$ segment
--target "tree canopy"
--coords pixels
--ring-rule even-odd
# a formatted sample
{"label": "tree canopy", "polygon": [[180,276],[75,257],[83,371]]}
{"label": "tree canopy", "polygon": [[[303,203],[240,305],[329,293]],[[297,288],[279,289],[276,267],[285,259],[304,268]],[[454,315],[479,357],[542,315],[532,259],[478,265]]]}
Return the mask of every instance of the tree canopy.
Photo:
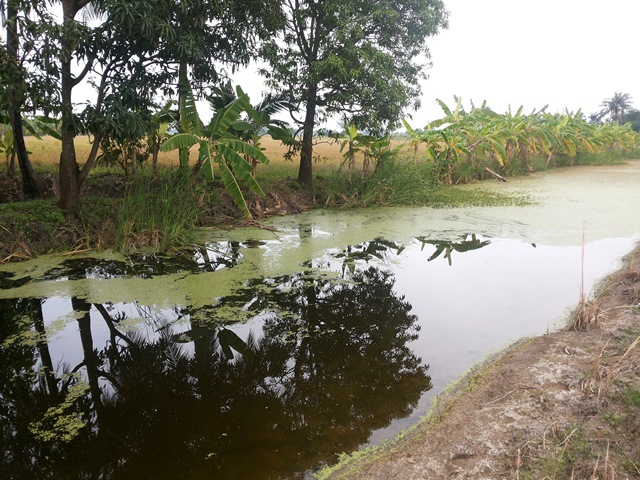
{"label": "tree canopy", "polygon": [[[14,65],[19,65],[27,80],[19,93],[31,99],[34,108],[59,115],[62,141],[59,174],[60,207],[72,211],[78,206],[81,187],[96,159],[99,144],[103,137],[118,137],[124,135],[144,135],[159,95],[172,96],[179,92],[177,79],[179,75],[186,76],[201,90],[219,81],[222,67],[233,68],[246,63],[256,55],[256,40],[269,34],[281,23],[278,0],[251,2],[235,0],[141,0],[134,2],[126,0],[62,0],[53,2],[8,0],[7,4],[16,19],[7,23],[17,29],[17,34],[11,38],[9,27],[7,43],[14,38]],[[90,104],[80,105],[72,100],[72,93],[79,84],[87,81],[94,86],[97,99]],[[91,134],[94,147],[84,161],[76,158],[74,139],[80,133]],[[62,12],[61,17],[51,14],[46,5]],[[3,88],[8,89],[17,83],[3,82]],[[20,113],[26,107],[15,102]],[[2,79],[11,77],[3,72]]]}
{"label": "tree canopy", "polygon": [[303,132],[299,175],[298,180],[309,185],[312,180],[313,131],[317,121],[336,113],[346,113],[357,127],[379,132],[397,126],[403,110],[408,106],[417,107],[420,92],[419,81],[425,77],[425,70],[429,65],[429,51],[425,41],[447,25],[447,12],[441,0],[364,1],[360,0],[284,0],[283,5],[285,24],[279,35],[262,44],[261,55],[270,67],[262,70],[269,86],[277,92],[289,92],[296,107],[293,117]]}

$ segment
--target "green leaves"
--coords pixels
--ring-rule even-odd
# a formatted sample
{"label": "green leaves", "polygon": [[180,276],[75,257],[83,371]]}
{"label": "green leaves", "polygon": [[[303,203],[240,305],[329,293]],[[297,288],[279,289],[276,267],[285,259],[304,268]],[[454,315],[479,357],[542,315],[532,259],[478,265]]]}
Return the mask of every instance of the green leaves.
{"label": "green leaves", "polygon": [[603,125],[587,122],[580,111],[554,115],[545,113],[545,108],[525,116],[522,105],[513,115],[510,108],[503,116],[486,107],[486,101],[479,109],[473,106],[469,112],[465,111],[459,98],[455,97],[456,106],[453,110],[440,100],[436,100],[445,114],[443,118],[430,122],[425,131],[416,131],[407,122],[403,122],[407,131],[413,138],[413,142],[426,144],[427,156],[435,163],[439,177],[449,183],[453,182],[453,172],[462,160],[468,160],[467,165],[474,165],[482,171],[487,161],[495,162],[501,167],[507,168],[519,161],[526,172],[529,168],[528,159],[535,154],[547,155],[547,165],[553,158],[564,157],[570,159],[570,164],[580,152],[593,153],[606,146],[631,146],[639,139],[630,129],[611,123]]}
{"label": "green leaves", "polygon": [[250,123],[238,119],[243,112],[253,112],[248,95],[238,87],[238,96],[225,106],[216,112],[207,127],[203,127],[196,108],[195,99],[189,86],[184,84],[181,86],[184,97],[180,108],[180,126],[184,131],[168,138],[161,146],[162,151],[180,150],[186,151],[199,144],[196,171],[200,171],[205,178],[211,181],[215,178],[214,163],[218,164],[220,177],[229,195],[245,217],[251,218],[251,214],[239,183],[240,180],[255,194],[265,196],[263,191],[253,176],[253,167],[247,159],[267,164],[269,160],[261,149],[239,138],[237,134],[254,128]]}
{"label": "green leaves", "polygon": [[201,139],[194,134],[190,133],[178,133],[168,138],[161,146],[161,150],[166,152],[173,150],[186,148],[188,149],[195,145],[200,143]]}

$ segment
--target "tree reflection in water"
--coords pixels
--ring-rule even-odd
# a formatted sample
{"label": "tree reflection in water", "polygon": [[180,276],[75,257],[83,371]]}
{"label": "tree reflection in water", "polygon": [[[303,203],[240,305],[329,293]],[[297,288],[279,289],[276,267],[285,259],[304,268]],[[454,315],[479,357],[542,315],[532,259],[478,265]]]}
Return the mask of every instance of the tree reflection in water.
{"label": "tree reflection in water", "polygon": [[421,243],[421,248],[428,244],[433,245],[436,249],[434,253],[426,260],[429,262],[436,259],[444,252],[444,258],[448,259],[447,260],[450,267],[452,264],[452,252],[454,251],[462,253],[482,248],[490,244],[490,240],[481,240],[477,238],[476,234],[466,234],[458,241],[429,240],[424,237],[419,237],[415,238]]}
{"label": "tree reflection in water", "polygon": [[[178,315],[190,322],[188,330],[180,332],[166,324],[151,339],[141,333],[125,335],[119,323],[127,319],[108,305],[95,305],[73,298],[84,361],[76,366],[53,365],[47,348],[56,340],[43,336],[41,301],[23,300],[0,303],[0,430],[3,449],[0,478],[302,478],[305,471],[335,459],[334,454],[355,449],[368,440],[370,433],[411,412],[423,392],[431,387],[426,365],[406,345],[417,337],[416,317],[410,314],[411,306],[393,293],[393,274],[371,267],[351,273],[349,281],[328,280],[308,272],[289,277],[255,281],[214,308],[197,311],[176,307]],[[216,309],[242,304],[263,320],[255,333],[241,339],[237,328],[206,320]],[[71,429],[74,419],[81,418],[85,426],[62,440],[51,441],[37,429]],[[98,345],[92,338],[92,321],[102,317],[110,331],[106,345]],[[62,424],[38,422],[53,410]],[[86,395],[77,398],[70,394],[74,385],[85,385]],[[31,320],[29,326],[15,320],[25,317]]]}

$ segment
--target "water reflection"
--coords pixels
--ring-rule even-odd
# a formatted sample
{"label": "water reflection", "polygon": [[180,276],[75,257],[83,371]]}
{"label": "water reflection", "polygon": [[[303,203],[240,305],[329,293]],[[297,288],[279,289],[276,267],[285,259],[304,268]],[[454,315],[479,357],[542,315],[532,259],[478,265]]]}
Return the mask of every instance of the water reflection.
{"label": "water reflection", "polygon": [[368,262],[375,259],[382,260],[390,255],[400,255],[405,248],[403,244],[399,242],[391,241],[381,238],[377,238],[371,241],[348,247],[342,251],[333,255],[334,258],[343,260],[341,271],[344,277],[355,272],[357,263],[364,261]]}
{"label": "water reflection", "polygon": [[127,255],[123,258],[69,258],[48,269],[35,280],[28,276],[13,280],[13,275],[6,272],[0,272],[0,287],[4,289],[17,288],[33,280],[41,282],[49,281],[95,279],[129,278],[134,277],[146,279],[181,272],[188,274],[194,274],[232,268],[242,259],[242,250],[248,248],[258,248],[264,242],[248,241],[244,242],[231,241],[209,243],[198,245],[190,249],[177,250],[173,254],[155,253],[140,253]]}
{"label": "water reflection", "polygon": [[[126,310],[109,304],[92,304],[76,297],[70,300],[76,327],[58,335],[45,331],[49,324],[40,299],[0,300],[0,433],[4,451],[0,467],[0,478],[302,478],[306,470],[333,460],[336,452],[353,450],[367,441],[372,431],[386,427],[392,420],[408,415],[431,384],[424,362],[407,346],[418,337],[417,317],[411,314],[411,306],[393,291],[395,280],[392,273],[370,266],[351,271],[348,281],[337,282],[306,271],[292,276],[253,280],[245,288],[203,311],[177,305],[168,316],[146,314],[145,327],[128,333]],[[240,304],[254,317],[249,326],[235,327],[210,316],[213,311]],[[52,355],[51,348],[71,334],[82,359],[74,365]],[[84,269],[86,275],[95,274],[95,265]]]}
{"label": "water reflection", "polygon": [[[543,333],[577,296],[576,280],[586,273],[585,286],[602,277],[631,245],[630,240],[598,242],[584,246],[588,261],[582,272],[580,247],[552,247],[469,234],[458,237],[423,237],[403,242],[379,238],[345,247],[320,250],[304,242],[329,236],[306,226],[286,240],[214,242],[170,258],[141,255],[123,259],[64,259],[61,263],[23,270],[23,276],[0,273],[0,281],[14,286],[33,281],[32,288],[8,290],[9,295],[43,295],[42,270],[50,281],[63,286],[51,299],[15,298],[0,301],[0,440],[2,447],[0,478],[301,478],[305,471],[335,459],[333,454],[389,438],[425,412],[432,397],[489,351],[523,335]],[[276,268],[278,255],[294,257],[296,270]],[[201,287],[196,308],[185,299]],[[138,295],[138,302],[125,303],[121,294]],[[137,288],[151,289],[142,304]],[[92,301],[89,284],[101,293]],[[176,288],[190,295],[171,295]],[[296,244],[296,254],[286,253]]]}
{"label": "water reflection", "polygon": [[434,240],[430,240],[423,237],[419,237],[415,238],[421,243],[421,250],[423,250],[426,245],[431,245],[435,247],[435,252],[426,261],[432,261],[439,257],[443,253],[450,267],[452,264],[452,252],[454,251],[462,253],[482,248],[492,243],[488,240],[482,240],[478,238],[476,234],[466,234],[462,236],[461,240],[456,241]]}

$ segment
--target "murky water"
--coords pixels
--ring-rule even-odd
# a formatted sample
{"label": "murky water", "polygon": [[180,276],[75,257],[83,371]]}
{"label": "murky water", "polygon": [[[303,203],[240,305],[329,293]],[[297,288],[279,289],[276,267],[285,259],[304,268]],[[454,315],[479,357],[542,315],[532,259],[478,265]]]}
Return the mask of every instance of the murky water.
{"label": "murky water", "polygon": [[183,478],[187,479],[302,478],[318,466],[335,461],[335,454],[389,438],[425,413],[433,397],[478,360],[516,339],[555,329],[578,299],[582,282],[587,290],[614,268],[640,237],[640,161],[625,166],[570,169],[482,187],[509,190],[533,196],[540,203],[530,207],[452,209],[381,209],[346,212],[316,212],[268,221],[275,231],[243,229],[230,232],[204,231],[200,248],[174,255],[112,255],[44,258],[0,268],[0,478]]}

